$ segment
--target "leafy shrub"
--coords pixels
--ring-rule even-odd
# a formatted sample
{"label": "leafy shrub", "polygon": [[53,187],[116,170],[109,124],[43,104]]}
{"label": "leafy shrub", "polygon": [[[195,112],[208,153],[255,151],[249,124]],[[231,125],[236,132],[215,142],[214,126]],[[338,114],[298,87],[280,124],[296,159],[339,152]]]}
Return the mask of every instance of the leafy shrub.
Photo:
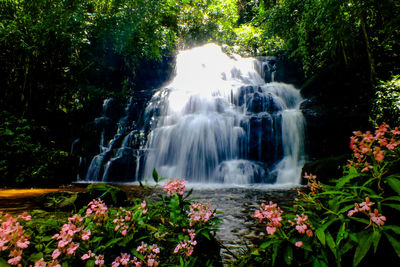
{"label": "leafy shrub", "polygon": [[391,80],[385,81],[381,81],[377,88],[375,95],[375,100],[373,110],[373,116],[377,122],[381,122],[384,120],[392,124],[399,125],[400,123],[400,75],[394,75]]}
{"label": "leafy shrub", "polygon": [[389,257],[400,257],[400,227],[397,223],[400,209],[400,174],[390,172],[390,166],[392,162],[399,159],[400,151],[398,145],[400,141],[400,132],[398,128],[391,130],[388,125],[382,124],[374,133],[368,132],[354,132],[350,145],[353,152],[353,158],[349,163],[343,177],[337,179],[331,184],[323,184],[317,181],[315,176],[311,174],[304,177],[308,180],[307,188],[298,190],[298,195],[292,207],[281,208],[271,202],[267,206],[264,202],[253,216],[266,226],[267,235],[263,243],[256,249],[236,263],[240,266],[252,265],[263,266],[283,266],[287,265],[304,266],[331,266],[334,261],[336,266],[349,265],[357,266],[361,263],[373,264],[382,261],[382,256]]}
{"label": "leafy shrub", "polygon": [[[0,148],[0,184],[5,185],[19,185],[24,184],[24,186],[38,184],[45,179],[48,182],[55,182],[55,177],[59,178],[58,172],[63,166],[67,165],[70,160],[68,153],[57,149],[53,147],[51,141],[44,145],[46,140],[40,140],[40,136],[46,131],[27,119],[20,119],[3,110],[0,114],[1,121],[0,128],[0,143],[2,144]],[[58,183],[61,181],[58,179]]]}
{"label": "leafy shrub", "polygon": [[[143,201],[137,200],[131,207],[123,208],[110,208],[100,199],[94,199],[78,213],[61,222],[53,219],[44,220],[40,218],[31,217],[25,214],[17,219],[9,215],[0,215],[0,263],[15,265],[20,264],[27,266],[33,263],[37,266],[162,266],[188,266],[211,265],[218,266],[220,261],[218,248],[214,236],[219,220],[209,206],[201,203],[194,203],[188,199],[192,191],[184,195],[184,180],[176,180],[165,183],[164,188],[168,195],[160,195],[158,202],[150,198]],[[18,230],[16,236],[11,233],[13,229]]]}

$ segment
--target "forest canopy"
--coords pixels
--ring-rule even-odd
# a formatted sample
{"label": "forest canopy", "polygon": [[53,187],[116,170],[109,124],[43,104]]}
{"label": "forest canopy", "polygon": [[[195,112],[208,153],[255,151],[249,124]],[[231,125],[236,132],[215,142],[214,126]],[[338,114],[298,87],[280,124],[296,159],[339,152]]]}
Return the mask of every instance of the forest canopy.
{"label": "forest canopy", "polygon": [[[85,123],[93,119],[99,111],[99,104],[106,96],[126,97],[129,93],[154,87],[166,77],[165,73],[150,78],[147,73],[162,69],[168,69],[177,50],[212,41],[226,46],[227,50],[249,56],[278,55],[299,62],[308,78],[335,64],[367,81],[372,96],[380,80],[390,80],[392,76],[399,73],[399,66],[396,62],[400,51],[400,2],[395,0],[344,1],[340,0],[321,1],[317,0],[33,0],[0,0],[0,76],[2,80],[0,99],[2,119],[0,129],[1,146],[0,174],[5,184],[25,170],[19,180],[37,175],[44,177],[50,175],[49,164],[53,160],[47,150],[56,151],[58,156],[68,155],[69,146]],[[20,164],[13,158],[17,152],[31,162],[36,152],[41,154],[33,169]],[[35,150],[19,151],[38,143]],[[33,133],[22,129],[27,126],[38,130]]]}

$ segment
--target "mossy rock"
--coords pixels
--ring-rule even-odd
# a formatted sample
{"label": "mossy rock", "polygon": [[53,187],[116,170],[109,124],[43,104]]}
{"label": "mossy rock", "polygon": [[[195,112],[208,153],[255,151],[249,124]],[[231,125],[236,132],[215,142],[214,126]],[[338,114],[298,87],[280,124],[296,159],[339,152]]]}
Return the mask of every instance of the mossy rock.
{"label": "mossy rock", "polygon": [[119,188],[119,187],[104,183],[95,183],[89,185],[86,189],[84,193],[78,195],[77,203],[78,201],[80,206],[84,206],[88,204],[91,200],[99,198],[105,202],[107,206],[112,206],[116,207],[125,206],[129,204],[126,192]]}
{"label": "mossy rock", "polygon": [[75,203],[78,197],[78,193],[76,192],[60,191],[62,192],[54,192],[42,194],[38,196],[35,200],[35,201],[43,210],[50,211],[69,211],[76,210],[76,208]]}
{"label": "mossy rock", "polygon": [[[312,161],[305,164],[302,171],[303,175],[305,173],[312,174],[317,176],[317,180],[325,183],[329,182],[329,180],[338,178],[343,175],[343,167],[346,163],[348,158],[350,158],[348,154],[344,154],[342,155],[327,157]],[[306,181],[301,182],[306,184]]]}

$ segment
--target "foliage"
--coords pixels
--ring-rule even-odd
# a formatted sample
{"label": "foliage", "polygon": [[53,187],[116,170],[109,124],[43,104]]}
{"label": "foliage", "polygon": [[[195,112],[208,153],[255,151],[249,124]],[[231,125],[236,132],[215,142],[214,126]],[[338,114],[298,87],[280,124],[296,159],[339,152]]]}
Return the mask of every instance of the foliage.
{"label": "foliage", "polygon": [[384,257],[400,257],[399,242],[400,228],[396,222],[400,209],[400,174],[390,172],[390,165],[393,160],[398,160],[400,155],[398,146],[400,131],[396,128],[392,131],[385,123],[376,130],[375,134],[356,132],[351,139],[351,147],[354,153],[353,158],[343,176],[330,184],[322,184],[316,180],[316,175],[304,175],[308,181],[306,189],[300,189],[292,207],[280,208],[271,201],[269,205],[263,204],[255,213],[254,217],[266,222],[266,230],[268,234],[262,244],[239,262],[239,267],[250,263],[259,266],[281,266],[285,265],[306,266],[330,266],[333,262],[338,266],[357,265],[367,262],[371,264],[379,262]]}
{"label": "foliage", "polygon": [[373,116],[377,122],[381,122],[384,120],[389,123],[397,125],[400,124],[400,75],[394,75],[391,80],[385,81],[380,81],[375,94],[375,98],[373,110]]}
{"label": "foliage", "polygon": [[[219,253],[210,255],[209,248],[216,245],[214,236],[219,219],[215,216],[215,212],[206,207],[206,212],[198,212],[192,209],[193,204],[207,206],[200,203],[195,203],[188,199],[192,191],[184,195],[183,182],[176,180],[173,184],[167,182],[164,188],[168,195],[160,195],[158,201],[150,198],[143,201],[137,200],[132,206],[125,208],[110,208],[100,199],[94,199],[78,213],[63,221],[31,217],[25,214],[18,220],[8,215],[0,215],[0,243],[1,247],[0,262],[15,265],[19,263],[25,266],[34,263],[40,266],[97,266],[195,266],[199,264],[212,265],[219,265]],[[11,228],[18,229],[19,236],[9,234]],[[26,217],[28,221],[21,220]],[[179,184],[179,188],[174,187]]]}
{"label": "foliage", "polygon": [[[50,185],[56,181],[50,179],[56,176],[57,171],[61,170],[66,162],[69,160],[68,153],[54,148],[51,141],[43,140],[41,143],[40,136],[47,131],[44,129],[40,128],[32,121],[25,119],[19,119],[7,112],[1,112],[0,116],[2,123],[0,126],[0,140],[1,144],[0,151],[1,156],[0,161],[0,184],[25,185],[31,185],[37,183],[42,180],[46,180]],[[46,146],[42,145],[47,141]],[[70,174],[67,171],[66,175]]]}
{"label": "foliage", "polygon": [[[398,1],[382,1],[378,0],[358,1],[343,1],[339,0],[327,1],[295,0],[285,0],[283,1],[259,1],[259,5],[254,7],[257,14],[254,19],[254,24],[262,28],[266,35],[270,36],[277,35],[285,41],[286,49],[294,57],[302,61],[307,74],[311,75],[317,72],[333,63],[337,63],[345,67],[356,65],[360,73],[367,73],[365,77],[370,79],[373,84],[378,66],[392,66],[400,47],[393,41],[399,37],[400,31],[394,25],[398,24],[400,17]],[[361,68],[359,63],[363,63],[365,67]],[[380,69],[386,73],[388,69]]]}

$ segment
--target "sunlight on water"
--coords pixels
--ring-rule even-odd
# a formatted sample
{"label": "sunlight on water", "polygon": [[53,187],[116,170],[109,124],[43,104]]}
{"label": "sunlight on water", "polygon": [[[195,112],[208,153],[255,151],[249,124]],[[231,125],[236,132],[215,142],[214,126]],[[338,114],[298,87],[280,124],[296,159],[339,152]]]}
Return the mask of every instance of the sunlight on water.
{"label": "sunlight on water", "polygon": [[304,157],[303,145],[304,139],[304,120],[299,108],[302,99],[298,91],[293,86],[280,83],[265,83],[263,77],[257,71],[257,60],[252,58],[230,57],[222,52],[221,48],[213,43],[181,52],[177,55],[176,75],[170,83],[155,94],[146,111],[156,123],[149,135],[146,147],[144,177],[150,177],[154,167],[162,176],[184,178],[192,182],[205,183],[245,184],[258,183],[291,183],[298,184]]}

